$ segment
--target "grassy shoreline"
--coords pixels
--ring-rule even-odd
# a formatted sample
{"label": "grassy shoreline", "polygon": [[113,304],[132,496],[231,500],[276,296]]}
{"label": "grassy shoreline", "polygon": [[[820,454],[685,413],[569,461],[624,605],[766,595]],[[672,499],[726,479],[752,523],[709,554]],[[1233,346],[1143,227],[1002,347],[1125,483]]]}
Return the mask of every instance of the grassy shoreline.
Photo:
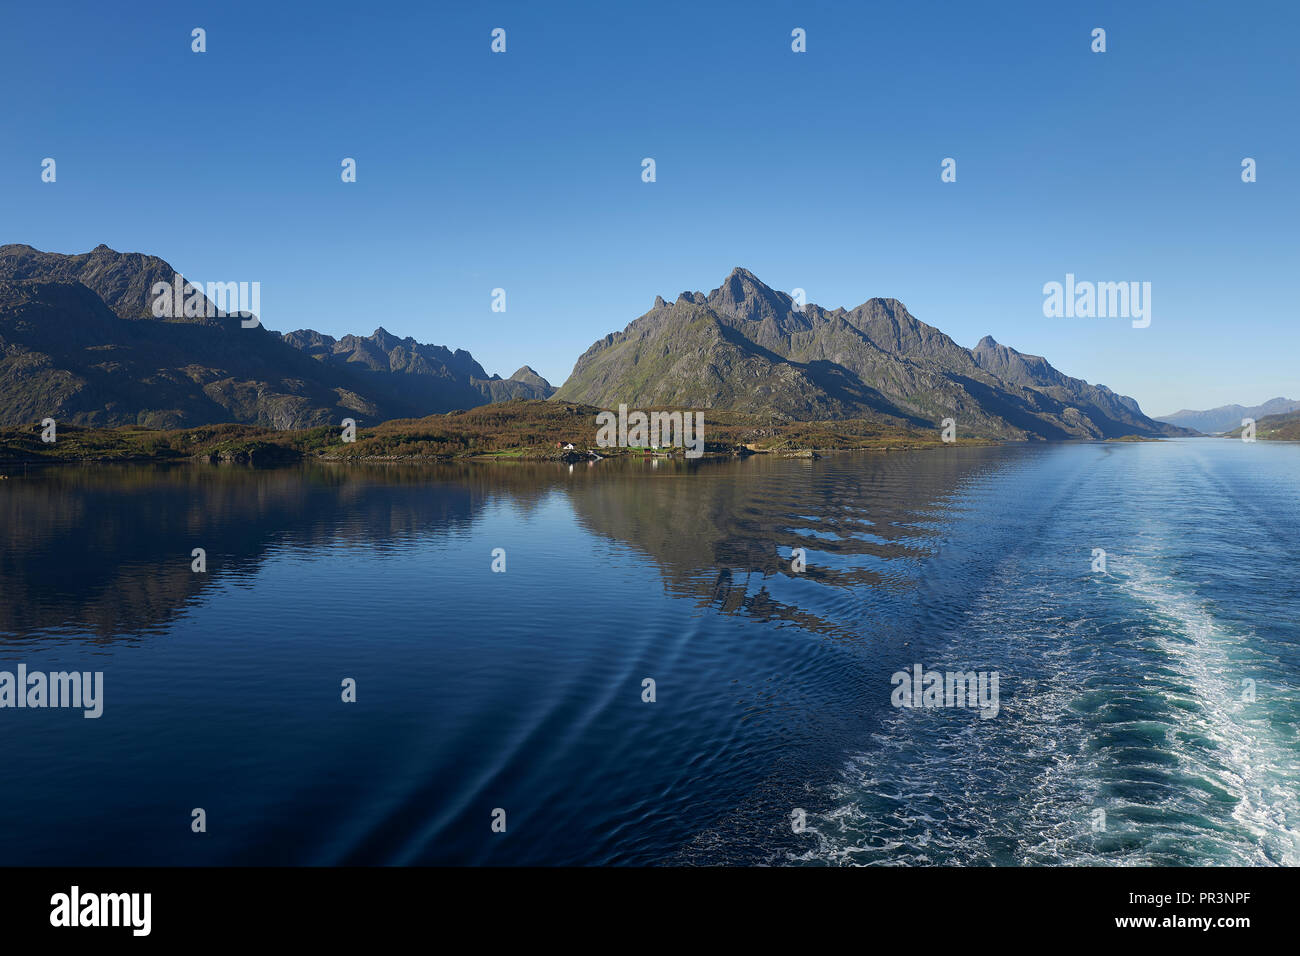
{"label": "grassy shoreline", "polygon": [[[281,431],[253,425],[223,424],[164,430],[133,426],[94,428],[59,423],[55,443],[42,442],[40,424],[0,428],[0,464],[200,461],[271,465],[307,460],[334,461],[564,461],[587,460],[591,451],[605,458],[684,457],[683,449],[597,448],[596,407],[551,401],[512,401],[418,419],[395,420],[356,429],[356,442],[344,443],[339,425]],[[705,458],[727,458],[750,454],[811,457],[821,452],[860,450],[896,451],[941,446],[938,430],[926,431],[859,419],[824,422],[784,422],[714,409],[705,413]],[[993,444],[992,440],[962,439],[958,444]],[[573,452],[557,446],[573,443]]]}

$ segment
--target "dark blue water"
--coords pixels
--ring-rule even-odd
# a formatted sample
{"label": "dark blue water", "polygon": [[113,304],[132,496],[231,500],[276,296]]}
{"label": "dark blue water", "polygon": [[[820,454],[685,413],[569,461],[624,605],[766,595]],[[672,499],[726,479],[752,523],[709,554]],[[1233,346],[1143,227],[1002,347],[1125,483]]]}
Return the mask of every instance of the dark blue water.
{"label": "dark blue water", "polygon": [[[104,671],[104,715],[93,721],[72,710],[0,709],[0,864],[674,863],[1271,864],[1300,862],[1300,590],[1293,571],[1300,525],[1300,445],[1202,441],[1018,446],[732,463],[313,467],[259,471],[225,467],[48,469],[0,481],[0,669]],[[892,707],[891,674],[913,667],[999,673],[999,712]],[[194,547],[207,549],[207,573],[190,571]],[[191,810],[206,810],[207,833],[191,832]],[[506,573],[492,573],[493,548],[506,549]],[[340,700],[343,679],[357,681],[356,703]],[[808,553],[803,574],[789,568],[795,547]],[[657,701],[642,702],[642,679],[656,681]],[[494,809],[506,810],[506,832],[492,832]],[[1095,548],[1106,550],[1106,572],[1091,570]]]}

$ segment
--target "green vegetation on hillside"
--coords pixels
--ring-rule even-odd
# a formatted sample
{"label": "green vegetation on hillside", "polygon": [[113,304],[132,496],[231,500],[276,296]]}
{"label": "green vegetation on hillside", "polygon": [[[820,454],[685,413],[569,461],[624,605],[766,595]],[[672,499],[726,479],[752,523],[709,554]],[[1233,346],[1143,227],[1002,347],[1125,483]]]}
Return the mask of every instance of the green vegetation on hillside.
{"label": "green vegetation on hillside", "polygon": [[[193,459],[273,465],[305,458],[330,461],[483,458],[530,460],[562,460],[585,456],[590,449],[605,458],[648,453],[624,448],[596,448],[596,407],[556,401],[520,400],[416,419],[389,421],[373,427],[357,429],[355,442],[343,443],[341,427],[325,426],[293,431],[276,431],[252,425],[226,424],[157,431],[134,426],[98,429],[58,424],[56,443],[42,443],[40,424],[0,429],[0,462],[115,461],[175,461]],[[705,455],[728,456],[738,453],[806,454],[818,450],[882,449],[893,450],[941,445],[939,432],[886,426],[871,420],[844,420],[832,422],[784,422],[738,412],[712,411],[705,412]],[[574,452],[556,446],[573,443]],[[671,455],[683,456],[682,448],[674,448]]]}
{"label": "green vegetation on hillside", "polygon": [[[1262,417],[1256,423],[1256,438],[1263,440],[1300,441],[1300,412],[1291,412],[1283,414],[1273,415]],[[1225,433],[1229,437],[1240,438],[1243,428],[1238,426]]]}

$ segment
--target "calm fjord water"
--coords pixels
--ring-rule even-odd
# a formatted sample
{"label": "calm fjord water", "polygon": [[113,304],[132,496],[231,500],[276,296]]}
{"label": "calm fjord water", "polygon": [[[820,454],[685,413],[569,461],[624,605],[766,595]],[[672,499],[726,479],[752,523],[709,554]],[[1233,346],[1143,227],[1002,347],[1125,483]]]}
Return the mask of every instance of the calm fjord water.
{"label": "calm fjord water", "polygon": [[[560,864],[645,863],[1300,864],[1300,590],[1293,570],[1300,536],[1300,445],[1191,440],[1156,443],[1013,446],[698,464],[339,466],[256,471],[225,467],[63,467],[0,481],[0,669],[104,671],[103,717],[85,720],[77,710],[0,709],[0,864]],[[999,673],[1000,712],[891,707],[891,674],[914,667]],[[207,574],[190,571],[194,547],[207,549]],[[194,807],[207,810],[207,833],[190,832]],[[794,547],[807,549],[807,572],[789,570]],[[492,549],[506,548],[507,573],[491,572]],[[340,701],[341,680],[357,680],[357,702]],[[506,809],[507,833],[492,833],[491,812]],[[1107,551],[1106,573],[1091,571],[1093,548]],[[641,701],[644,677],[657,681],[657,701]],[[806,810],[807,831],[792,832],[792,809]],[[1243,701],[1243,678],[1255,681],[1256,701]]]}

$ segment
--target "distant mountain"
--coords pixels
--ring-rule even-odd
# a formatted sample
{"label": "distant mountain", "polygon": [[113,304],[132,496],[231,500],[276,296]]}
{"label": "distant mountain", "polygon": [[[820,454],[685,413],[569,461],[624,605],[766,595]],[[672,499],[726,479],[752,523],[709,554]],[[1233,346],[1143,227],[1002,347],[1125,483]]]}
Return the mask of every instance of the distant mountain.
{"label": "distant mountain", "polygon": [[238,317],[219,314],[161,319],[151,315],[154,283],[173,283],[178,273],[161,258],[119,253],[103,245],[81,256],[46,253],[25,245],[0,245],[0,424],[15,425],[50,417],[80,425],[138,425],[161,429],[235,421],[285,429],[337,423],[346,416],[367,424],[398,417],[417,417],[516,397],[545,398],[554,390],[527,367],[510,380],[488,375],[469,353],[399,339],[380,329],[366,339],[351,335],[338,340],[307,330],[283,336],[259,327],[243,328]]}
{"label": "distant mountain", "polygon": [[381,327],[368,337],[348,335],[338,340],[313,330],[300,330],[283,335],[285,342],[329,367],[337,368],[363,380],[366,392],[381,395],[404,417],[415,417],[513,399],[546,399],[556,391],[552,386],[526,365],[508,380],[487,373],[468,351],[418,343],[411,337],[399,339]]}
{"label": "distant mountain", "polygon": [[1300,410],[1300,401],[1277,397],[1255,406],[1229,405],[1201,411],[1184,409],[1156,419],[1206,434],[1213,435],[1240,429],[1243,418],[1261,419],[1266,416],[1281,415]]}
{"label": "distant mountain", "polygon": [[853,309],[827,310],[811,303],[797,311],[791,297],[768,287],[745,269],[737,268],[712,293],[684,292],[671,305],[658,297],[651,310],[620,331],[598,340],[580,358],[555,398],[600,406],[728,408],[805,420],[863,417],[934,427],[945,417],[954,417],[960,434],[1019,439],[1100,438],[1186,434],[1185,430],[1147,418],[1134,400],[1060,373],[1043,358],[1021,354],[986,337],[972,351],[961,347],[941,331],[914,318],[898,300],[874,298]]}
{"label": "distant mountain", "polygon": [[509,377],[511,381],[532,385],[541,389],[549,390],[547,397],[557,389],[528,365],[524,365]]}

